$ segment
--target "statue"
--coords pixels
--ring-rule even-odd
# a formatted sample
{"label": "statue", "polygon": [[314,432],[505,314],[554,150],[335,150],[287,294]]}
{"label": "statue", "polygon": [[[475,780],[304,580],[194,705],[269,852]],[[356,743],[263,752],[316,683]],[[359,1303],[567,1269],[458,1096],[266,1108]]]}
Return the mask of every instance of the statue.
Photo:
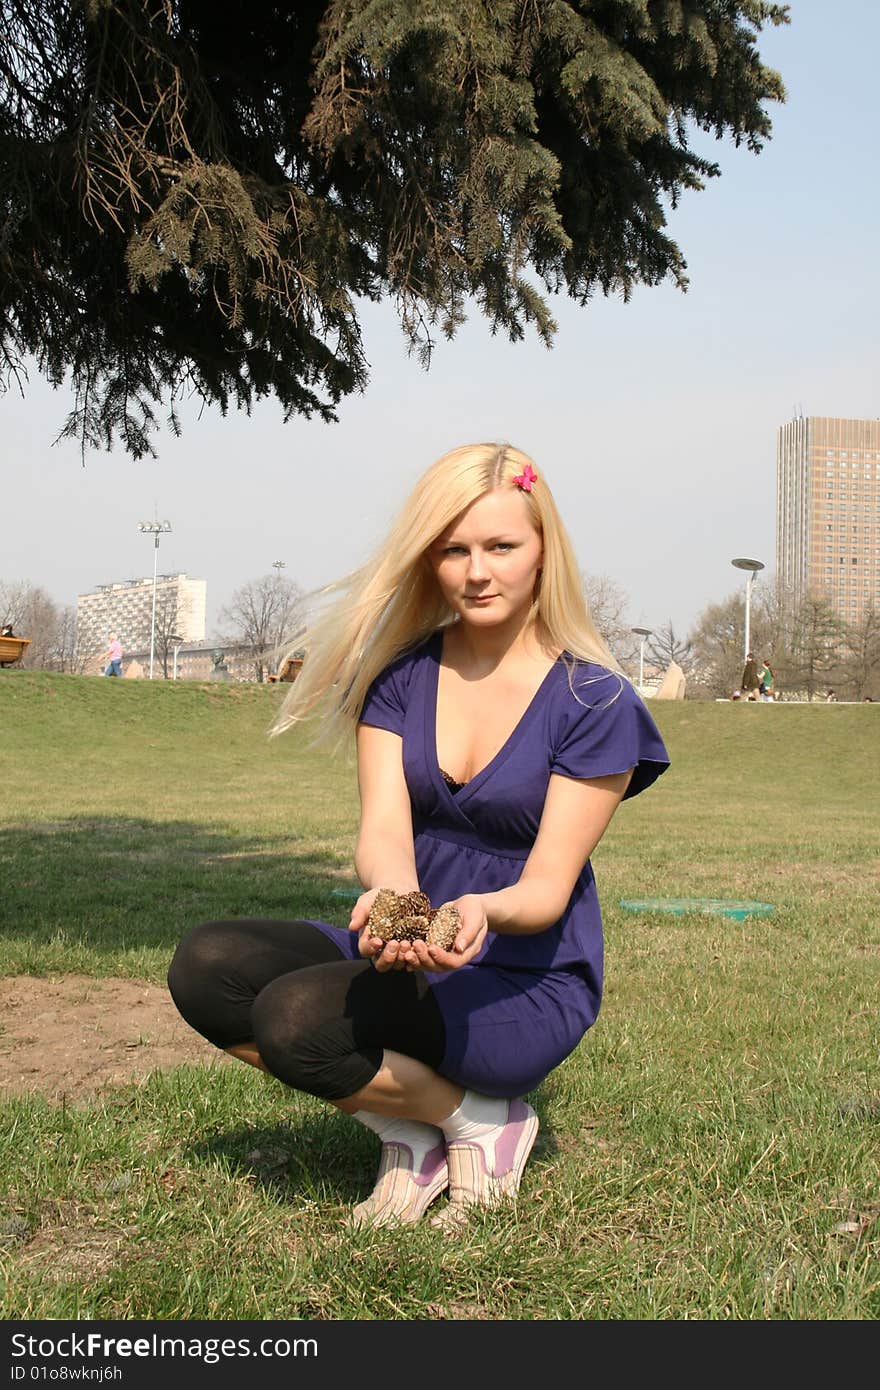
{"label": "statue", "polygon": [[229,681],[231,678],[230,673],[225,661],[225,651],[221,649],[215,649],[212,654],[213,666],[210,676],[211,681]]}

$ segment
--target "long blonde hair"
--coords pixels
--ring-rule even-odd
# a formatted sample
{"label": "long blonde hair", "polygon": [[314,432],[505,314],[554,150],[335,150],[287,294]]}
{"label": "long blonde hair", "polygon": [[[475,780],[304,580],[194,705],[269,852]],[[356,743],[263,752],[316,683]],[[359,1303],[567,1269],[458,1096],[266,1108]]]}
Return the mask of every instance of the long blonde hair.
{"label": "long blonde hair", "polygon": [[[342,594],[296,641],[306,652],[302,668],[285,699],[270,732],[275,735],[319,712],[323,718],[319,738],[345,733],[356,725],[369,685],[393,659],[454,619],[426,560],[428,548],[473,502],[498,487],[514,486],[513,479],[534,461],[513,446],[486,443],[461,446],[440,457],[420,478],[384,541],[360,569],[322,592]],[[534,526],[543,539],[543,566],[533,606],[532,620],[539,625],[543,644],[619,672],[618,664],[593,625],[573,549],[542,470],[531,492],[523,491]]]}

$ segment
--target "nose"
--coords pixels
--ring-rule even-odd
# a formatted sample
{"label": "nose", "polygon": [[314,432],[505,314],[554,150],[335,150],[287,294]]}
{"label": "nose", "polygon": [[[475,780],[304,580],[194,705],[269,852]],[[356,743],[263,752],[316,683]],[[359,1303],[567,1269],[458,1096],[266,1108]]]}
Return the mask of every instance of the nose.
{"label": "nose", "polygon": [[468,581],[472,584],[479,584],[484,582],[488,576],[486,557],[480,549],[476,548],[471,550],[469,557],[468,572]]}

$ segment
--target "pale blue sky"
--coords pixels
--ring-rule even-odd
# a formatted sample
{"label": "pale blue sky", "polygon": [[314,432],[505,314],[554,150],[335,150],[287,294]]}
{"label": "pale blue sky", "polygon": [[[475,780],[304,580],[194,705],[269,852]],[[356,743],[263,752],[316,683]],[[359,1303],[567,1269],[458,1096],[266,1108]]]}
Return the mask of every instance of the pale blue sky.
{"label": "pale blue sky", "polygon": [[373,379],[365,395],[342,402],[338,425],[296,420],[284,426],[278,406],[264,402],[251,417],[186,410],[183,439],[159,435],[157,460],[133,462],[122,453],[88,455],[84,469],[75,444],[52,445],[69,403],[34,377],[24,402],[12,392],[0,399],[4,517],[0,579],[40,582],[62,604],[97,584],[152,573],[152,542],[136,530],[157,509],[175,528],[160,544],[160,569],[207,579],[209,627],[234,588],[286,561],[286,575],[307,590],[329,581],[365,559],[418,474],[438,455],[463,442],[504,437],[532,454],[554,489],[585,571],[608,575],[627,592],[630,623],[687,630],[705,606],[744,586],[729,559],[748,554],[775,566],[775,432],[796,413],[866,418],[880,415],[878,331],[878,171],[880,7],[872,0],[794,0],[791,26],[764,34],[761,55],[784,75],[789,102],[771,110],[775,134],[760,156],[709,142],[723,174],[670,215],[670,229],[687,259],[691,287],[685,296],[670,286],[639,290],[630,303],[599,299],[585,309],[557,299],[558,337],[549,353],[532,335],[516,346],[493,337],[476,314],[452,344],[440,343],[428,374],[407,356],[391,307],[367,307],[362,320]]}

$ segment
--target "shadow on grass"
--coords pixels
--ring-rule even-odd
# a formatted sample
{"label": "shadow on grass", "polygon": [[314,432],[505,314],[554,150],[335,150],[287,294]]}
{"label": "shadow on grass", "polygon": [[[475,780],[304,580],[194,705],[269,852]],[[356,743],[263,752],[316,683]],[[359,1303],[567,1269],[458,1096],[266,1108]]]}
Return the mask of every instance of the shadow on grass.
{"label": "shadow on grass", "polygon": [[223,1132],[190,1146],[189,1153],[196,1160],[219,1165],[229,1173],[249,1179],[280,1202],[304,1199],[322,1203],[354,1204],[369,1194],[373,1184],[379,1156],[378,1142],[365,1130],[360,1134],[336,1112],[328,1110],[327,1115],[301,1116],[293,1123],[280,1123],[276,1126],[240,1127]]}
{"label": "shadow on grass", "polygon": [[76,817],[0,830],[0,937],[44,945],[61,937],[103,955],[142,948],[173,948],[183,931],[201,920],[238,916],[290,918],[311,917],[347,924],[349,903],[335,891],[354,884],[352,870],[332,853],[297,847],[291,836],[234,836],[213,826],[187,821],[161,822],[133,817]]}
{"label": "shadow on grass", "polygon": [[[271,1126],[235,1127],[193,1144],[188,1152],[199,1161],[218,1162],[228,1171],[250,1179],[284,1203],[293,1198],[350,1205],[364,1199],[372,1189],[380,1155],[379,1143],[373,1135],[328,1106],[326,1112],[297,1117],[295,1121]],[[546,1098],[534,1093],[528,1098],[542,1121],[530,1163],[549,1161],[560,1152],[553,1131],[547,1128]]]}

